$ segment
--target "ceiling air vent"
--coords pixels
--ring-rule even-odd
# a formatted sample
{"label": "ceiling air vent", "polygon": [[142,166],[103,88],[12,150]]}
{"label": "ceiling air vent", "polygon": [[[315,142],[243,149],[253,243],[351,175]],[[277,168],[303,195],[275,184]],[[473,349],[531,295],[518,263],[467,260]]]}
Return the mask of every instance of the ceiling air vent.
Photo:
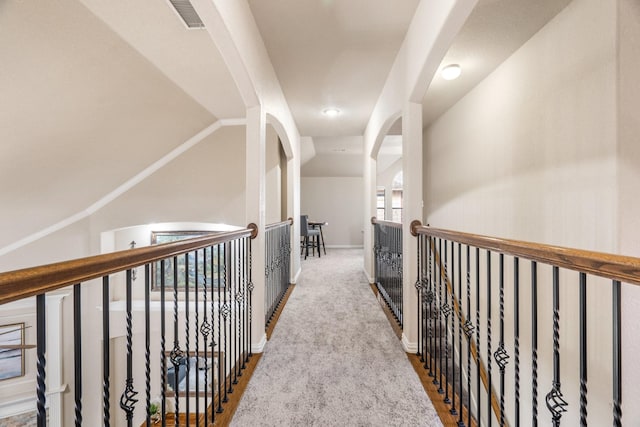
{"label": "ceiling air vent", "polygon": [[188,28],[204,28],[204,24],[198,15],[196,11],[192,5],[189,0],[168,0],[173,6]]}

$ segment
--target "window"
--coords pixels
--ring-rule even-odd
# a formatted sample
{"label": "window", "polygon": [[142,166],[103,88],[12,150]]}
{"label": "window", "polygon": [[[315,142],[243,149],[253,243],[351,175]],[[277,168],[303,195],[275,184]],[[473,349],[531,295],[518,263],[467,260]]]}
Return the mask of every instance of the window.
{"label": "window", "polygon": [[[203,284],[209,289],[213,284],[213,288],[224,287],[224,278],[221,278],[221,268],[225,263],[225,245],[217,245],[175,257],[178,282],[177,289],[184,289],[186,284],[191,288],[195,288],[195,281],[197,276],[199,288]],[[169,290],[174,288],[174,258],[167,258],[164,262],[164,274],[162,268],[162,262],[158,261],[152,265],[152,290],[160,292],[163,273],[165,281],[165,289]],[[151,233],[151,244],[157,244],[168,243],[213,233],[209,231],[163,231]]]}
{"label": "window", "polygon": [[396,175],[393,180],[392,185],[392,222],[402,222],[403,196],[403,174],[400,170]]}
{"label": "window", "polygon": [[377,191],[376,218],[380,220],[384,220],[385,218],[385,188],[383,187],[378,187]]}

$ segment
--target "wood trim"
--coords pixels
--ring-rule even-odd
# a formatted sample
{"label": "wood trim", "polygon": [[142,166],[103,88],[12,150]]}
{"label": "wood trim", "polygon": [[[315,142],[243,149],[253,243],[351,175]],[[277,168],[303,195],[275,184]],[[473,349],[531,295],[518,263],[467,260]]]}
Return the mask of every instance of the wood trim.
{"label": "wood trim", "polygon": [[556,246],[490,237],[486,236],[421,226],[415,228],[418,234],[440,238],[492,251],[569,269],[640,286],[640,258]]}
{"label": "wood trim", "polygon": [[371,223],[375,225],[375,224],[392,227],[397,228],[402,228],[402,223],[395,222],[382,220],[378,220],[375,216],[371,218]]}
{"label": "wood trim", "polygon": [[163,244],[126,250],[40,266],[7,272],[0,274],[0,304],[6,303],[48,292],[70,285],[76,284],[150,263],[156,261],[210,246],[216,245],[240,238],[251,237],[253,230],[248,228],[229,232],[214,233],[190,239]]}
{"label": "wood trim", "polygon": [[[458,420],[459,416],[450,414],[451,405],[443,402],[443,395],[438,392],[438,386],[433,384],[433,379],[428,375],[428,371],[424,367],[424,362],[421,361],[419,356],[415,354],[405,353],[416,372],[425,391],[429,397],[444,426],[445,427],[459,427]],[[446,386],[449,387],[449,396],[456,395],[456,402],[460,402],[460,397],[447,382]],[[463,402],[463,419],[466,424],[468,414],[468,409]],[[473,425],[467,427],[477,427],[476,419],[472,416],[471,423]]]}
{"label": "wood trim", "polygon": [[295,284],[290,284],[287,290],[278,304],[277,308],[269,322],[267,326],[266,331],[267,340],[270,340],[276,325],[283,310],[290,296],[294,289]]}
{"label": "wood trim", "polygon": [[281,227],[288,225],[293,225],[293,220],[292,218],[288,218],[288,219],[283,221],[269,224],[265,226],[265,230],[268,230]]}

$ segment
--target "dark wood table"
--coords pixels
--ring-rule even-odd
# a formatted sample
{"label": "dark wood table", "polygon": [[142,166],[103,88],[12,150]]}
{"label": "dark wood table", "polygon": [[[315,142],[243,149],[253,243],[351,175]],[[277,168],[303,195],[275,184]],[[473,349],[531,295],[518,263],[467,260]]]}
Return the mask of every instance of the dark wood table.
{"label": "dark wood table", "polygon": [[322,226],[324,226],[328,225],[328,222],[324,221],[313,221],[309,220],[308,223],[309,227],[316,228],[318,228],[320,232],[320,241],[321,241],[324,254],[326,255],[326,251],[324,239],[322,230]]}

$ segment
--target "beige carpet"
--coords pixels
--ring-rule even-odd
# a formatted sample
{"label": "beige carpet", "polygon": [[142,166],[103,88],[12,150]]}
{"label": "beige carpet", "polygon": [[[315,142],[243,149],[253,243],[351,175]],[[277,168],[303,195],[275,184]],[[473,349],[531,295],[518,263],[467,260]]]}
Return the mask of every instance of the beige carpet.
{"label": "beige carpet", "polygon": [[331,249],[321,258],[310,258],[302,261],[302,275],[283,312],[232,421],[232,426],[443,426],[371,290],[364,275],[362,250],[346,249]]}

